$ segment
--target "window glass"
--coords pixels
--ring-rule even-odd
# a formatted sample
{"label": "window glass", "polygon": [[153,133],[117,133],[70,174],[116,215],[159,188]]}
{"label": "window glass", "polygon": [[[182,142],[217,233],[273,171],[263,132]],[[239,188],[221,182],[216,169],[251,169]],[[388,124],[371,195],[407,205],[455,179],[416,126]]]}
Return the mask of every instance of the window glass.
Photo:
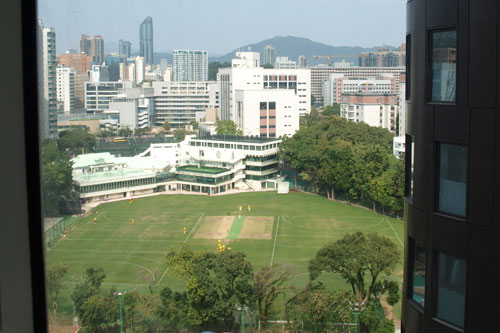
{"label": "window glass", "polygon": [[410,292],[411,298],[417,303],[423,307],[425,299],[425,291],[426,269],[426,247],[414,240],[410,238],[411,246],[411,258],[410,262],[411,282],[411,288]]}
{"label": "window glass", "polygon": [[466,195],[467,151],[467,146],[440,143],[439,148],[439,190],[438,209],[439,211],[461,216],[465,216],[466,210]]}
{"label": "window glass", "polygon": [[406,38],[406,82],[405,87],[406,91],[405,92],[406,100],[410,100],[410,91],[411,71],[411,35],[407,35]]}
{"label": "window glass", "polygon": [[442,253],[438,253],[438,268],[437,291],[437,310],[436,317],[463,329],[464,326],[465,296],[466,276],[466,264],[465,260],[449,255]]}
{"label": "window glass", "polygon": [[431,101],[436,102],[456,102],[456,62],[457,58],[456,49],[456,30],[450,30],[448,31],[437,31],[431,32],[430,38],[431,40],[431,46],[430,50],[431,54]]}
{"label": "window glass", "polygon": [[405,146],[406,150],[405,155],[407,172],[406,174],[405,191],[405,195],[411,197],[413,200],[413,188],[414,166],[414,138],[408,134],[406,137],[406,144]]}

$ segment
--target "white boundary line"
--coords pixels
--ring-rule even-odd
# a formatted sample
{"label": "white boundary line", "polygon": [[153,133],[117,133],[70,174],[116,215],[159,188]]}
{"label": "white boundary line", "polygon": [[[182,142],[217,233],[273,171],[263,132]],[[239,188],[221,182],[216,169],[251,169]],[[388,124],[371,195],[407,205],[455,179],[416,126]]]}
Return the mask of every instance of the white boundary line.
{"label": "white boundary line", "polygon": [[388,223],[395,235],[398,240],[403,248],[404,248],[404,245],[400,238],[397,234],[394,228],[393,228],[391,224],[385,216],[384,217],[385,221]]}
{"label": "white boundary line", "polygon": [[[184,245],[188,240],[190,236],[196,227],[202,220],[204,213],[202,212],[196,223],[190,231],[186,238],[183,242],[182,244]],[[158,282],[154,285],[155,287],[159,285],[163,279],[166,274],[168,273],[170,266],[169,267],[168,266]]]}
{"label": "white boundary line", "polygon": [[275,234],[275,236],[273,248],[272,255],[271,259],[270,266],[272,266],[274,258],[275,249],[276,247],[277,235],[279,227],[280,220],[280,216],[278,216],[278,220],[276,229]]}

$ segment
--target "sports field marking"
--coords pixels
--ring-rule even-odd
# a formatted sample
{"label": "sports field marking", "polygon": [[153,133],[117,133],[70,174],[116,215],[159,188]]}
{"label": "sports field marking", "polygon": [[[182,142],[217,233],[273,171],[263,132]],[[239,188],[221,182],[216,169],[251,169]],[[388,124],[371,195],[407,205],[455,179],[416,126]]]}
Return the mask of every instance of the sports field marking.
{"label": "sports field marking", "polygon": [[[124,251],[114,250],[107,250],[104,252],[109,253],[118,253],[123,254],[124,252],[127,253],[140,253],[159,254],[164,254],[164,252],[155,251],[151,251],[131,250]],[[100,253],[104,251],[100,250],[85,250],[81,249],[77,250],[61,249],[53,250],[55,252],[78,252],[76,253],[83,252],[98,252]]]}
{"label": "sports field marking", "polygon": [[[197,226],[202,220],[204,213],[202,212],[195,225],[191,229],[186,238],[182,243],[184,245],[188,240],[190,236],[194,230]],[[168,266],[158,282],[154,285],[155,287],[159,285],[167,273],[168,273],[170,266],[169,267]],[[181,249],[177,250],[180,251],[180,250]]]}
{"label": "sports field marking", "polygon": [[235,220],[235,216],[206,216],[203,222],[198,229],[194,237],[196,239],[226,239],[230,231],[229,231]]}
{"label": "sports field marking", "polygon": [[275,250],[276,246],[277,236],[280,220],[280,216],[278,216],[277,228],[276,229],[274,242],[273,247],[271,260],[270,265],[271,267],[273,263]]}
{"label": "sports field marking", "polygon": [[[150,286],[146,284],[124,283],[118,283],[106,282],[102,282],[101,285],[122,286],[140,286],[147,287]],[[61,283],[66,284],[70,284],[74,285],[78,282],[72,281],[64,281]]]}
{"label": "sports field marking", "polygon": [[87,262],[96,263],[100,262],[101,263],[112,263],[127,264],[139,267],[147,271],[153,275],[154,277],[154,273],[149,269],[143,266],[136,264],[128,262],[122,261],[106,261],[100,260],[102,261],[90,260],[79,260],[77,261],[64,261],[63,263],[67,264],[72,263]]}
{"label": "sports field marking", "polygon": [[397,234],[395,230],[392,225],[384,215],[383,219],[384,218],[386,222],[387,222],[394,233],[399,242],[404,249],[404,245],[402,241],[398,235]]}
{"label": "sports field marking", "polygon": [[[151,241],[160,242],[164,242],[167,240],[163,239],[130,239],[116,238],[112,239],[100,238],[66,238],[61,240],[66,241],[75,241],[73,240],[86,241],[88,240],[93,241],[123,241],[132,242],[130,241],[137,242],[153,242]],[[184,243],[184,241],[178,240],[168,240],[168,242],[171,242]]]}

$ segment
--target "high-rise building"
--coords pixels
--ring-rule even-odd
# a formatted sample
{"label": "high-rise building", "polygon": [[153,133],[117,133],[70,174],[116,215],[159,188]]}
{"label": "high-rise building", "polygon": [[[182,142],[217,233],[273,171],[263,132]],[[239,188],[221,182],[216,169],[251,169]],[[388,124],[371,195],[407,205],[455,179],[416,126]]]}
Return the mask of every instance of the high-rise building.
{"label": "high-rise building", "polygon": [[120,56],[116,54],[109,54],[111,55],[106,55],[104,58],[104,63],[109,69],[108,68],[109,74],[109,81],[118,81],[120,78]]}
{"label": "high-rise building", "polygon": [[145,58],[145,64],[154,64],[153,37],[153,23],[152,18],[148,16],[144,20],[141,24],[139,32],[140,46],[140,56]]}
{"label": "high-rise building", "polygon": [[360,53],[359,60],[359,66],[364,67],[397,67],[404,66],[404,64],[406,53],[406,48],[405,44],[402,44],[400,50],[394,51],[389,51],[384,45],[378,52],[364,52]]}
{"label": "high-rise building", "polygon": [[88,35],[83,34],[81,35],[80,46],[80,53],[88,55],[91,55],[91,47],[92,49],[91,42],[92,44],[91,40]]}
{"label": "high-rise building", "polygon": [[298,59],[298,68],[306,68],[307,66],[307,57],[303,55],[300,55]]}
{"label": "high-rise building", "polygon": [[131,55],[131,42],[129,41],[121,40],[120,38],[119,43],[119,51],[118,49],[119,57],[122,59],[126,59],[130,57]]}
{"label": "high-rise building", "polygon": [[406,39],[407,53],[406,110],[407,114],[406,141],[405,231],[404,276],[402,306],[402,332],[410,333],[429,332],[500,332],[499,282],[500,196],[500,136],[498,63],[500,59],[497,25],[500,20],[497,1],[437,1],[413,0],[406,3],[407,13]]}
{"label": "high-rise building", "polygon": [[279,69],[293,69],[297,68],[297,63],[294,61],[288,59],[288,57],[276,57],[274,68]]}
{"label": "high-rise building", "polygon": [[38,55],[39,81],[39,88],[41,91],[39,92],[40,122],[40,132],[41,138],[49,138],[57,136],[57,94],[56,71],[56,40],[55,29],[43,27],[42,21],[38,20],[37,28],[38,50]]}
{"label": "high-rise building", "polygon": [[208,81],[208,53],[204,50],[173,50],[173,81]]}
{"label": "high-rise building", "polygon": [[58,58],[58,63],[67,67],[72,67],[80,74],[86,75],[87,72],[91,67],[93,61],[92,56],[83,53],[79,54],[63,53]]}
{"label": "high-rise building", "polygon": [[104,60],[104,41],[100,35],[96,35],[92,40],[91,47],[91,54],[93,57],[93,61],[98,64],[102,64]]}
{"label": "high-rise building", "polygon": [[274,65],[275,61],[275,49],[271,45],[267,45],[264,49],[264,65]]}
{"label": "high-rise building", "polygon": [[341,95],[340,106],[340,115],[341,117],[354,122],[363,122],[374,127],[379,127],[387,129],[393,133],[396,133],[398,124],[397,123],[397,106],[398,96],[394,94],[370,93],[357,92],[357,93],[349,94],[345,93]]}
{"label": "high-rise building", "polygon": [[60,65],[56,68],[57,82],[57,101],[62,103],[64,112],[69,112],[75,109],[75,105],[74,87],[75,75],[75,70],[70,67],[64,67]]}

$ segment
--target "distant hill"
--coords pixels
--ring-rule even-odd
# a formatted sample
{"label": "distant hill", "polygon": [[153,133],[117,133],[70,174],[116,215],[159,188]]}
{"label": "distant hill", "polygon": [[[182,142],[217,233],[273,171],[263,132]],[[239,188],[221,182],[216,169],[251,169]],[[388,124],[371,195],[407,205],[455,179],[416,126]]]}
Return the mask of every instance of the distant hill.
{"label": "distant hill", "polygon": [[[380,47],[365,48],[356,46],[333,46],[313,41],[307,38],[303,38],[291,36],[282,37],[281,35],[273,38],[264,40],[256,43],[243,46],[238,50],[245,51],[249,50],[261,53],[261,62],[263,62],[264,53],[264,47],[270,45],[274,47],[276,56],[287,56],[290,60],[297,61],[299,56],[303,55],[307,57],[307,66],[325,63],[325,59],[314,59],[314,56],[328,55],[336,57],[330,61],[340,61],[343,59],[347,62],[351,62],[358,63],[358,55],[362,52],[377,51]],[[209,58],[209,62],[216,61],[222,62],[227,61],[231,61],[237,50],[233,51],[222,56]],[[386,46],[389,50],[393,50],[397,49],[396,47]]]}

